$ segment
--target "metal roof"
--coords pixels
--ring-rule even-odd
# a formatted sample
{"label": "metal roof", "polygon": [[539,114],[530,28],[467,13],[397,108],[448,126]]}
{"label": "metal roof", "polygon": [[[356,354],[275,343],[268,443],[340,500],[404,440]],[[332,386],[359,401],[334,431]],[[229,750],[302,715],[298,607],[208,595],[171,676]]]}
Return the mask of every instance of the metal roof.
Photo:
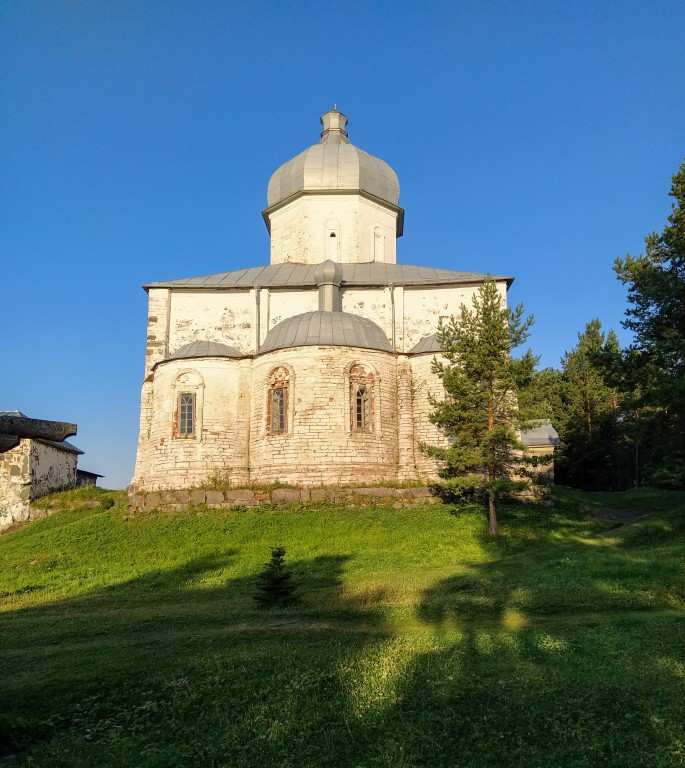
{"label": "metal roof", "polygon": [[432,334],[420,340],[409,352],[409,354],[434,353],[440,353],[441,349],[438,343],[436,334]]}
{"label": "metal roof", "polygon": [[267,201],[269,208],[303,191],[326,191],[335,190],[364,191],[395,206],[399,199],[399,181],[393,169],[385,162],[355,147],[350,142],[346,131],[347,117],[336,110],[328,112],[321,117],[321,122],[324,127],[320,141],[302,152],[284,164],[275,171],[268,184]]}
{"label": "metal roof", "polygon": [[[157,288],[202,289],[268,287],[301,288],[316,287],[315,272],[319,264],[284,263],[247,268],[221,273],[146,284],[144,289]],[[486,278],[484,274],[434,268],[415,265],[370,262],[366,263],[339,263],[343,271],[342,287],[365,286],[386,286],[392,284],[399,286],[446,285],[480,283]],[[493,279],[511,284],[514,278],[495,274]]]}
{"label": "metal roof", "polygon": [[177,350],[165,360],[169,360],[202,357],[218,357],[241,358],[247,356],[235,348],[221,343],[200,340],[189,343],[183,346]]}
{"label": "metal roof", "polygon": [[551,446],[557,446],[559,443],[559,435],[550,422],[543,422],[529,430],[522,431],[521,436],[521,442],[530,447]]}
{"label": "metal roof", "polygon": [[379,350],[392,352],[390,342],[381,328],[369,319],[338,311],[315,311],[294,316],[283,321],[270,330],[259,350],[259,354],[281,349],[304,346],[345,346]]}
{"label": "metal roof", "polygon": [[67,441],[66,440],[59,442],[36,438],[33,438],[38,442],[48,445],[61,450],[79,455],[83,455],[85,451],[83,451]]}

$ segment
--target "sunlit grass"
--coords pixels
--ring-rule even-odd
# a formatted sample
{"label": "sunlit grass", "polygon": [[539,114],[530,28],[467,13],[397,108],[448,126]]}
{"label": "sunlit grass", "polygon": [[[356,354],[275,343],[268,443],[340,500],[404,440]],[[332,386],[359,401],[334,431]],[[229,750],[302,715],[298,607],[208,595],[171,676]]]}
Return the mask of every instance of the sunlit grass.
{"label": "sunlit grass", "polygon": [[[13,766],[172,768],[176,766],[431,766],[685,766],[682,726],[685,710],[685,495],[641,490],[612,496],[559,490],[554,508],[514,505],[501,509],[502,539],[488,539],[483,509],[433,506],[394,510],[384,506],[349,509],[342,505],[296,505],[278,508],[146,514],[128,518],[123,494],[87,489],[47,500],[59,512],[0,539],[0,747],[17,754]],[[255,579],[275,544],[283,544],[302,598],[296,607],[264,611],[254,603]],[[599,508],[640,510],[644,516],[622,523],[592,515]]]}

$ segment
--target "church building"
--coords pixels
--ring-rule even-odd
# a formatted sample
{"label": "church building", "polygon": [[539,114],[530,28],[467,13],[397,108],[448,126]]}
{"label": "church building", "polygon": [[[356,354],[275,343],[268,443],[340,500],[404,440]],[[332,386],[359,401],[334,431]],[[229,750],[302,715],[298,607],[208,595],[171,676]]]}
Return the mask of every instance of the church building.
{"label": "church building", "polygon": [[[430,367],[439,350],[435,335],[441,318],[457,312],[461,304],[469,305],[485,276],[479,274],[396,263],[397,240],[403,233],[404,211],[399,205],[399,178],[388,164],[354,146],[348,138],[346,116],[335,110],[323,114],[321,139],[277,169],[269,181],[263,217],[270,236],[270,264],[146,285],[149,298],[147,347],[141,401],[140,433],[133,489],[189,488],[216,476],[235,485],[280,482],[301,486],[367,484],[434,479],[436,464],[418,449],[421,442],[440,444],[443,438],[429,419],[429,393],[442,394],[442,384]],[[512,278],[494,277],[504,299]]]}

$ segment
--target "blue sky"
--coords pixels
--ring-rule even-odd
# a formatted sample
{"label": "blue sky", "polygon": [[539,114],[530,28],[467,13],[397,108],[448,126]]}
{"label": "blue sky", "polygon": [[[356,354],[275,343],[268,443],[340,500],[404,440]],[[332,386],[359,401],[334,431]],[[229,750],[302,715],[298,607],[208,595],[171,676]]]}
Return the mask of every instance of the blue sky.
{"label": "blue sky", "polygon": [[0,408],[21,410],[35,417],[77,421],[82,467],[106,475],[105,486],[124,487],[131,479],[135,455],[146,324],[145,283],[268,263],[268,236],[261,217],[269,176],[280,164],[319,139],[319,115],[335,104],[348,115],[352,143],[386,160],[398,173],[407,222],[397,250],[399,262],[516,276],[509,298],[536,316],[531,345],[543,365],[556,365],[592,317],[618,330],[626,307],[625,290],[611,272],[614,258],[641,251],[646,233],[662,230],[670,209],[670,178],[685,156],[685,4],[680,0],[595,2],[225,2],[24,0],[0,4],[0,245],[3,341],[0,362]]}

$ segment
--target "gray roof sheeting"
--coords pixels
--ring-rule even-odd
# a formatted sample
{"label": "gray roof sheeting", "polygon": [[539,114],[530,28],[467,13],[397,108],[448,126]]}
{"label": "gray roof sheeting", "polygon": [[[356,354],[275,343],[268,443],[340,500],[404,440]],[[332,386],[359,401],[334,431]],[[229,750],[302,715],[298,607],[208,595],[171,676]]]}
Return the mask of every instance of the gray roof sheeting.
{"label": "gray roof sheeting", "polygon": [[32,438],[37,441],[61,450],[79,455],[83,455],[85,452],[79,449],[74,445],[65,440],[60,442],[53,441],[36,438]]}
{"label": "gray roof sheeting", "polygon": [[409,352],[409,354],[434,353],[432,354],[440,353],[441,349],[438,343],[436,334],[432,334],[420,340]]}
{"label": "gray roof sheeting", "polygon": [[[359,149],[350,143],[346,132],[337,128],[323,131],[321,140],[285,163],[276,170],[269,181],[267,193],[267,203],[270,208],[300,192],[337,190],[364,191],[395,206],[399,199],[399,183],[397,175],[387,163]],[[336,115],[343,119],[342,123],[335,121],[335,127],[347,124],[347,117],[334,111],[321,117],[325,128],[331,127],[330,116]]]}
{"label": "gray roof sheeting", "polygon": [[236,348],[219,343],[202,340],[183,345],[165,360],[170,360],[203,357],[218,357],[241,358],[246,356]]}
{"label": "gray roof sheeting", "polygon": [[[316,287],[315,271],[319,264],[284,263],[254,267],[203,276],[146,284],[144,288],[214,289],[221,288],[250,288],[256,286],[274,288],[282,287],[293,288]],[[392,283],[399,286],[412,286],[449,284],[480,283],[486,276],[482,274],[412,265],[371,262],[362,264],[342,263],[343,275],[342,286],[386,286]],[[494,280],[512,282],[512,277],[494,275]]]}
{"label": "gray roof sheeting", "polygon": [[382,329],[369,319],[343,312],[314,311],[294,316],[283,321],[270,330],[259,350],[259,354],[281,349],[304,346],[348,346],[392,352],[392,348]]}
{"label": "gray roof sheeting", "polygon": [[553,426],[548,423],[541,423],[531,429],[521,433],[521,442],[530,447],[551,446],[557,446],[559,443],[559,435]]}

